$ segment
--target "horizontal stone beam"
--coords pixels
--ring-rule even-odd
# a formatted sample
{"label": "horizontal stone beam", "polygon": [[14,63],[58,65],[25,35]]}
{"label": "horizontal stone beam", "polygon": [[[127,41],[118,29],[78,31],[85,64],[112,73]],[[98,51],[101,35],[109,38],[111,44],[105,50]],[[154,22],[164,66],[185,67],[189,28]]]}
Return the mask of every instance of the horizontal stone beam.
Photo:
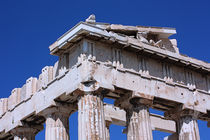
{"label": "horizontal stone beam", "polygon": [[[39,116],[44,110],[54,105],[55,105],[55,101],[60,101],[65,102],[72,103],[76,101],[77,97],[80,93],[76,91],[86,91],[95,90],[95,88],[106,89],[106,91],[113,91],[105,95],[110,97],[110,93],[114,93],[119,92],[127,94],[118,90],[118,89],[122,89],[124,91],[132,91],[136,97],[157,97],[154,99],[160,99],[164,101],[169,100],[165,103],[171,103],[173,101],[179,104],[184,104],[185,107],[190,107],[194,110],[205,113],[206,110],[210,110],[210,95],[203,92],[197,91],[192,91],[187,87],[183,86],[173,83],[166,83],[166,81],[152,77],[148,77],[141,75],[141,74],[131,70],[122,68],[117,68],[98,61],[94,64],[92,60],[91,61],[84,58],[79,61],[75,66],[70,69],[64,69],[64,72],[60,73],[52,79],[52,72],[48,72],[48,74],[44,74],[48,69],[43,69],[41,78],[36,81],[36,79],[29,80],[28,79],[24,89],[22,87],[20,92],[20,94],[18,90],[14,90],[14,95],[18,95],[11,98],[15,103],[10,110],[7,110],[7,106],[3,104],[5,104],[7,100],[1,100],[0,105],[1,113],[0,120],[0,133],[7,133],[13,129],[17,127],[22,125],[21,122],[23,120]],[[84,85],[91,78],[96,81],[94,86],[89,87]],[[154,130],[168,131],[168,129],[164,129],[164,124],[168,124],[168,120],[167,123],[162,123],[162,125],[158,127],[154,126]],[[111,119],[113,123],[117,124],[120,117],[113,119]],[[19,99],[19,94],[23,95],[30,95],[22,100],[21,99],[21,95]],[[39,88],[35,91],[33,87],[36,82]],[[115,98],[120,98],[118,94],[114,94]],[[165,119],[156,119],[157,122]],[[174,129],[169,129],[170,132],[174,132]],[[160,106],[161,105],[166,102],[161,102]],[[21,93],[24,90],[24,94]],[[57,70],[53,70],[56,72]],[[161,108],[162,106],[158,107]]]}
{"label": "horizontal stone beam", "polygon": [[175,133],[176,131],[176,123],[174,121],[165,119],[163,116],[158,115],[154,114],[150,114],[151,122],[153,129],[154,130],[163,131],[161,132]]}
{"label": "horizontal stone beam", "polygon": [[[114,105],[105,104],[104,109],[105,113],[105,117],[106,121],[108,121],[113,124],[122,126],[126,126],[126,112],[123,110],[122,110],[117,107],[113,106]],[[159,131],[171,133],[175,133],[176,131],[176,125],[174,121],[170,120],[166,120],[163,116],[152,114],[150,114],[150,117],[153,130],[157,130]]]}
{"label": "horizontal stone beam", "polygon": [[[197,111],[207,115],[207,110],[210,110],[210,102],[208,102],[210,99],[210,95],[206,91],[202,91],[198,89],[191,90],[188,86],[156,77],[146,74],[137,72],[133,70],[124,68],[118,67],[116,69],[112,66],[107,65],[103,63],[98,62],[96,67],[95,65],[93,78],[99,83],[101,87],[109,87],[113,86],[119,90],[119,94],[122,91],[132,92],[133,97],[153,99],[155,100],[157,106],[153,105],[154,109],[156,107],[160,109],[166,110],[172,108],[170,107],[180,104],[184,105],[182,109],[189,109]],[[117,98],[111,95],[110,95],[110,97]],[[114,92],[118,92],[118,91],[114,90]],[[203,119],[202,117],[198,119]]]}
{"label": "horizontal stone beam", "polygon": [[[14,107],[11,108],[11,110],[4,111],[3,109],[8,107],[4,105],[3,99],[1,99],[0,104],[1,113],[0,120],[0,138],[4,136],[4,135],[12,130],[17,127],[22,126],[22,120],[25,120],[31,117],[32,119],[35,117],[39,117],[44,110],[50,107],[55,105],[55,100],[61,96],[64,97],[61,99],[65,100],[69,98],[66,94],[73,93],[78,87],[79,83],[81,83],[80,77],[79,79],[78,77],[79,69],[81,69],[81,67],[75,67],[68,71],[65,71],[62,75],[58,75],[53,81],[50,74],[43,74],[47,69],[46,68],[42,70],[41,79],[40,77],[37,85],[41,88],[29,96],[31,97],[26,99],[28,100],[23,100],[22,102],[18,103],[15,102]],[[70,87],[69,83],[71,83]],[[74,81],[74,83],[71,82]],[[25,89],[24,92],[26,91]]]}

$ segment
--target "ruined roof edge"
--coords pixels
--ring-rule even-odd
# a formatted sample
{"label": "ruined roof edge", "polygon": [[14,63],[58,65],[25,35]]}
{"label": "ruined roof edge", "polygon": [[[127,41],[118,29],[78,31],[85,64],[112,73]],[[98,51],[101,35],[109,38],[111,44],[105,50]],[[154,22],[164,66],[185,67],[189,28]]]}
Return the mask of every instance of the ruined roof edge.
{"label": "ruined roof edge", "polygon": [[135,43],[129,42],[129,39],[131,40],[135,40],[133,38],[128,38],[130,37],[128,36],[123,36],[119,34],[116,33],[114,34],[109,33],[106,29],[96,26],[96,24],[91,24],[84,22],[80,22],[72,28],[59,38],[58,39],[55,43],[52,44],[49,48],[52,55],[56,55],[56,52],[60,49],[65,45],[72,41],[74,39],[78,37],[80,33],[86,31],[84,32],[91,33],[91,35],[94,35],[109,38],[113,38],[113,36],[116,40],[117,41],[122,44],[130,44],[130,47],[134,46],[138,46],[139,48],[148,50],[157,54],[160,54],[165,56],[169,58],[176,59],[182,63],[185,64],[189,65],[190,64],[197,69],[198,67],[205,70],[206,71],[210,72],[210,63],[204,62],[204,61],[189,57],[184,56],[178,53],[174,53],[151,46],[147,44],[145,44],[141,42]]}

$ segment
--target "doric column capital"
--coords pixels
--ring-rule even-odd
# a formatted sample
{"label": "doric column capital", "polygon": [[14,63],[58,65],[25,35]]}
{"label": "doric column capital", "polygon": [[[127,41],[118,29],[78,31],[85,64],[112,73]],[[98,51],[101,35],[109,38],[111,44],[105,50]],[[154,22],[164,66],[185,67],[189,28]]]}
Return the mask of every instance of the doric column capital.
{"label": "doric column capital", "polygon": [[34,134],[35,135],[39,130],[35,128],[27,127],[19,127],[14,129],[10,132],[14,135],[24,135],[30,133],[30,134]]}
{"label": "doric column capital", "polygon": [[128,110],[132,108],[132,106],[130,102],[131,94],[133,93],[129,92],[126,92],[128,93],[124,93],[126,94],[124,95],[119,98],[115,100],[114,105],[122,109]]}
{"label": "doric column capital", "polygon": [[19,139],[29,140],[33,140],[35,139],[35,135],[44,128],[43,127],[42,125],[34,125],[28,126],[30,125],[25,125],[20,127],[19,127],[12,130],[11,129],[11,134],[15,137]]}
{"label": "doric column capital", "polygon": [[126,110],[130,110],[132,109],[141,107],[142,105],[148,107],[152,105],[153,103],[153,97],[148,96],[142,97],[144,96],[137,96],[139,95],[135,92],[130,92],[126,93],[123,97],[121,97],[115,101],[115,106],[117,106],[121,108]]}
{"label": "doric column capital", "polygon": [[91,95],[100,96],[102,99],[104,96],[104,95],[108,94],[110,91],[107,89],[100,87],[99,83],[97,81],[93,80],[92,81],[88,81],[80,83],[78,87],[80,87],[74,91],[74,95],[77,95],[78,99],[79,100],[81,96],[86,95]]}
{"label": "doric column capital", "polygon": [[137,92],[127,92],[126,94],[115,101],[115,106],[117,106],[125,110],[126,112],[126,122],[127,127],[124,132],[127,133],[127,139],[130,140],[140,140],[138,139],[147,140],[152,140],[152,130],[150,118],[149,113],[149,106],[151,106],[153,102],[153,100],[152,96],[144,96],[139,93],[137,95]]}
{"label": "doric column capital", "polygon": [[134,97],[130,99],[130,102],[134,108],[136,108],[142,106],[142,105],[145,106],[149,107],[150,106],[153,104],[153,100],[145,98],[138,97]]}
{"label": "doric column capital", "polygon": [[199,111],[198,113],[197,111],[184,108],[183,107],[181,104],[180,106],[178,106],[175,108],[165,112],[164,116],[169,119],[175,120],[176,121],[183,117],[189,116],[193,118],[193,119],[197,119],[199,115]]}
{"label": "doric column capital", "polygon": [[66,116],[70,116],[70,114],[71,114],[77,110],[77,105],[75,104],[69,104],[57,103],[56,101],[56,105],[51,107],[44,110],[41,114],[42,115],[45,117],[48,117],[52,115],[59,115]]}
{"label": "doric column capital", "polygon": [[51,106],[53,107],[48,108],[42,112],[42,115],[45,116],[46,120],[46,128],[45,139],[48,140],[55,140],[59,139],[64,140],[69,140],[69,117],[75,110],[76,112],[76,105],[72,104],[68,104],[58,103],[57,101],[56,106]]}
{"label": "doric column capital", "polygon": [[176,108],[165,112],[165,116],[170,119],[172,119],[176,121],[177,130],[178,138],[180,140],[200,140],[198,124],[197,123],[197,119],[199,115],[199,112],[192,110],[184,108],[183,107],[182,105],[181,105]]}

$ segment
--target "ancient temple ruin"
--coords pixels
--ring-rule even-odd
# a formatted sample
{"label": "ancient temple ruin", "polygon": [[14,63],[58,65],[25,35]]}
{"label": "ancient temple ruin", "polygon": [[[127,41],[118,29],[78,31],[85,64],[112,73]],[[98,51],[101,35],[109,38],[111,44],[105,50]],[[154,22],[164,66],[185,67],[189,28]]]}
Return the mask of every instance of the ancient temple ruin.
{"label": "ancient temple ruin", "polygon": [[[168,39],[171,35],[176,34],[175,28],[169,28],[138,26],[128,26],[95,22],[95,15],[91,15],[85,22],[80,22],[59,38],[49,47],[51,55],[59,56],[59,59],[54,66],[47,66],[43,68],[38,78],[32,77],[26,80],[26,82],[21,88],[14,88],[9,97],[0,99],[0,139],[11,140],[34,140],[37,133],[43,129],[43,124],[46,124],[45,137],[46,140],[69,140],[69,118],[73,112],[78,111],[78,140],[110,140],[109,128],[110,124],[126,126],[125,132],[128,140],[153,140],[152,131],[157,130],[172,133],[164,140],[200,140],[197,120],[210,121],[210,63],[205,62],[180,54],[177,45],[176,39]],[[149,113],[149,108],[160,110],[164,112],[164,116]],[[104,98],[109,98],[114,100],[114,105],[106,104],[103,101]]]}

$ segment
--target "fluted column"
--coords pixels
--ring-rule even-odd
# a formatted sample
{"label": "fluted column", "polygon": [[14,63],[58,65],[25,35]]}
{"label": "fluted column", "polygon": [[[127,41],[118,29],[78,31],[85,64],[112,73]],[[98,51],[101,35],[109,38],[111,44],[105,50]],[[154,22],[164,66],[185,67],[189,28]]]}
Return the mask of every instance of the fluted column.
{"label": "fluted column", "polygon": [[189,115],[185,115],[187,116],[183,116],[178,119],[177,124],[178,132],[179,136],[179,140],[200,140],[200,138],[198,126],[196,118],[193,117],[195,116]]}
{"label": "fluted column", "polygon": [[177,108],[170,110],[166,112],[165,113],[165,117],[169,117],[168,118],[176,121],[177,133],[178,140],[200,140],[199,130],[197,122],[197,118],[199,114],[199,112],[193,110],[187,109],[182,109],[182,106],[178,106]]}
{"label": "fluted column", "polygon": [[151,140],[153,139],[152,134],[152,130],[150,118],[149,113],[148,107],[147,106],[142,104],[143,105],[134,105],[131,109],[127,111],[127,140]]}
{"label": "fluted column", "polygon": [[34,128],[28,127],[20,127],[18,128],[14,128],[16,129],[12,130],[12,133],[14,137],[14,140],[35,140],[35,136],[38,132],[39,130]]}
{"label": "fluted column", "polygon": [[110,131],[109,126],[110,128],[110,122],[108,121],[107,120],[105,129],[106,135],[106,140],[110,140]]}
{"label": "fluted column", "polygon": [[78,102],[78,118],[79,128],[78,135],[79,140],[105,140],[106,135],[105,130],[105,118],[104,113],[103,100],[102,102],[103,97],[100,95],[94,95],[91,93],[85,93],[84,95],[80,96],[80,98]]}
{"label": "fluted column", "polygon": [[71,108],[65,108],[61,106],[62,107],[55,107],[48,109],[45,111],[46,125],[45,140],[69,140],[69,120],[70,112]]}

